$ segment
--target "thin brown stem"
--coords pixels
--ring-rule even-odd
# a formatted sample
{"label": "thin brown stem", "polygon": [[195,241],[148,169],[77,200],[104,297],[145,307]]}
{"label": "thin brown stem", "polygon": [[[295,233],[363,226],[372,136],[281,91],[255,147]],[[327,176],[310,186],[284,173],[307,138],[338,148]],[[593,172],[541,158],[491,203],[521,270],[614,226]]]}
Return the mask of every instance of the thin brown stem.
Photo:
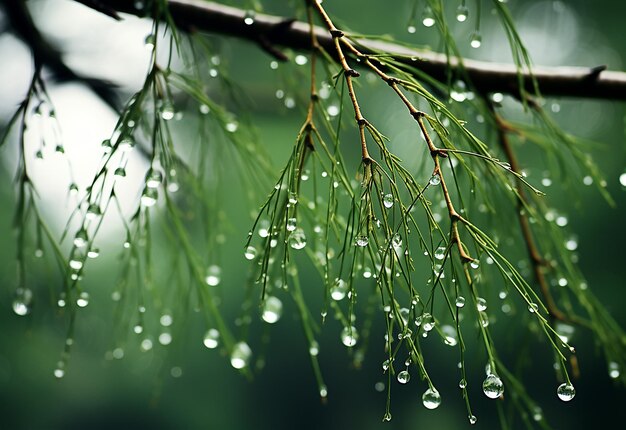
{"label": "thin brown stem", "polygon": [[[547,263],[541,254],[535,242],[530,224],[524,208],[528,203],[527,197],[521,182],[517,180],[515,186],[518,198],[517,201],[517,216],[521,231],[531,263],[535,279],[545,300],[547,309],[550,316],[555,319],[563,321],[570,321],[571,319],[563,312],[557,306],[550,292],[549,286],[544,275],[543,270]],[[520,173],[521,171],[517,158],[507,135],[511,130],[510,126],[496,113],[492,105],[491,107],[492,114],[497,126],[499,142],[504,151],[513,172]]]}

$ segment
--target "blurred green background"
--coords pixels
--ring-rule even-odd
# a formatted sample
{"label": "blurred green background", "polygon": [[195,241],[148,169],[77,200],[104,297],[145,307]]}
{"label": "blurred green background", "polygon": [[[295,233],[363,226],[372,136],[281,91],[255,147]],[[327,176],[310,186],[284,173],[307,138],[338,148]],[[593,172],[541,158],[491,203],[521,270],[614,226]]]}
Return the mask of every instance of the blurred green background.
{"label": "blurred green background", "polygon": [[[145,353],[129,344],[123,359],[112,359],[105,353],[115,347],[114,305],[110,299],[121,235],[113,226],[98,263],[91,265],[84,282],[92,297],[90,305],[78,315],[75,343],[66,376],[59,381],[52,375],[65,339],[66,320],[53,305],[60,280],[52,260],[32,260],[29,282],[42,295],[31,315],[19,318],[10,310],[15,286],[15,238],[12,222],[15,200],[13,181],[15,148],[4,147],[0,186],[0,233],[4,239],[0,255],[0,391],[0,429],[84,429],[135,428],[168,429],[222,428],[233,429],[355,429],[464,428],[469,425],[457,385],[456,354],[446,354],[446,346],[427,341],[431,368],[445,401],[433,412],[421,407],[422,388],[417,379],[404,386],[395,384],[392,394],[392,422],[382,423],[386,395],[373,389],[377,382],[384,382],[382,342],[373,342],[362,369],[352,369],[350,356],[338,339],[338,327],[331,321],[322,333],[320,361],[329,392],[327,403],[321,403],[309,364],[308,349],[293,307],[288,306],[281,321],[272,328],[270,342],[265,348],[265,365],[250,382],[231,368],[226,357],[204,347],[201,341],[205,327],[198,314],[174,324],[174,342],[166,347],[159,345]],[[625,171],[624,104],[610,101],[549,100],[556,120],[569,132],[601,142],[593,155],[603,171],[617,206],[611,209],[592,187],[579,186],[577,204],[555,184],[546,190],[553,206],[569,214],[569,229],[578,236],[580,264],[590,286],[623,328],[626,324],[623,261],[624,257],[626,189],[618,180]],[[624,70],[626,43],[622,33],[626,4],[620,1],[508,1],[536,65],[608,65],[610,69]],[[556,429],[589,429],[609,422],[626,423],[625,391],[611,383],[604,358],[597,354],[590,332],[577,331],[575,339],[582,376],[576,382],[577,396],[570,404],[561,403],[554,394],[556,385],[547,346],[523,341],[511,319],[501,315],[492,329],[503,346],[502,361],[527,353],[534,364],[524,374],[528,389],[543,407],[544,414]],[[48,37],[65,50],[68,63],[80,70],[116,81],[127,95],[139,87],[147,66],[147,55],[141,46],[150,24],[131,18],[118,24],[69,1],[34,1],[30,4],[37,22]],[[224,40],[220,52],[232,78],[251,98],[249,116],[278,167],[285,161],[303,118],[301,105],[289,110],[274,94],[285,85],[279,74],[269,67],[270,59],[255,47],[239,41]],[[88,179],[94,156],[88,156],[113,127],[114,115],[83,88],[65,84],[51,89],[69,152],[78,153],[78,178]],[[407,33],[412,2],[326,2],[329,11],[347,28],[367,34],[391,34],[403,40],[440,49],[434,29],[424,29],[418,22],[416,34]],[[224,314],[231,320],[235,318],[246,277],[241,250],[252,210],[237,199],[228,199],[223,206],[232,223],[220,259],[223,266]],[[32,65],[24,48],[7,32],[0,34],[0,58],[5,59],[0,75],[0,112],[4,123],[24,94]],[[469,0],[470,20],[464,24],[452,23],[462,54],[485,60],[506,61],[510,58],[505,38],[488,2],[483,2],[482,26],[483,46],[475,51],[468,46],[474,2]],[[37,185],[43,187],[42,200],[54,229],[60,233],[68,206],[59,165],[42,165]],[[361,97],[378,127],[392,127],[394,107],[379,102],[384,86],[371,86]],[[475,383],[471,391],[477,429],[499,427],[494,402],[486,400]],[[265,2],[269,12],[289,14],[290,8],[281,1]],[[383,339],[383,327],[376,326],[371,339]],[[295,98],[306,96],[306,87],[292,90]],[[303,288],[315,289],[319,280],[314,277]],[[480,355],[472,370],[481,373]],[[129,183],[129,200],[138,192]],[[417,21],[423,6],[419,2]],[[281,71],[288,76],[293,68]]]}

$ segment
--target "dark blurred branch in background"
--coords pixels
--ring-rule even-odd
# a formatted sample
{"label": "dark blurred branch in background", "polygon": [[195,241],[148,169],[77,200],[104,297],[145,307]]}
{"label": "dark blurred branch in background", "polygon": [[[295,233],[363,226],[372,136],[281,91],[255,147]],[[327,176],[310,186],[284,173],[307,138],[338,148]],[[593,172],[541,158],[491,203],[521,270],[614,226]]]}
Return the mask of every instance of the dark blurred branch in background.
{"label": "dark blurred branch in background", "polygon": [[38,30],[33,21],[24,0],[4,0],[2,5],[7,17],[8,24],[12,32],[25,43],[31,50],[36,68],[47,67],[59,81],[77,81],[86,85],[103,100],[116,110],[119,102],[115,91],[116,87],[110,82],[90,77],[80,76],[65,64],[62,58],[62,53],[47,41]]}
{"label": "dark blurred branch in background", "polygon": [[[284,59],[277,46],[299,50],[312,50],[309,24],[292,19],[262,14],[255,14],[253,23],[249,25],[244,22],[247,11],[217,3],[198,0],[167,0],[171,17],[178,27],[186,31],[198,31],[228,35],[253,41],[279,59]],[[626,100],[626,73],[606,70],[605,66],[589,67],[544,67],[536,66],[532,71],[543,95],[593,98],[615,100]],[[455,59],[448,61],[445,55],[428,51],[416,50],[390,42],[356,39],[365,54],[383,52],[404,57],[407,64],[420,70],[441,82],[447,82],[449,69],[459,69],[459,61]],[[491,93],[498,92],[511,94],[517,97],[520,93],[520,82],[516,66],[463,59],[463,66],[473,88],[480,93]],[[77,0],[83,4],[117,18],[117,12],[143,16],[146,11],[136,9],[137,2],[125,0]],[[318,42],[329,53],[334,53],[332,37],[326,29],[316,26],[315,31]],[[532,79],[526,70],[523,74],[523,84],[526,90],[533,94]],[[457,75],[462,78],[463,73]]]}
{"label": "dark blurred branch in background", "polygon": [[[283,61],[287,59],[278,47],[307,51],[312,49],[309,24],[288,18],[255,13],[252,24],[245,23],[247,11],[217,3],[198,0],[167,0],[171,17],[179,28],[188,32],[197,31],[227,35],[252,41],[276,58]],[[460,78],[467,77],[472,88],[483,94],[498,92],[520,97],[520,81],[528,92],[534,92],[531,74],[524,70],[521,81],[516,66],[465,59],[460,61],[432,51],[418,50],[390,42],[353,38],[359,45],[364,55],[385,52],[441,82],[447,82],[450,70]],[[606,71],[604,66],[590,67],[544,67],[536,66],[532,71],[542,95],[592,98],[614,100],[626,100],[626,72]],[[33,53],[35,64],[47,66],[60,81],[74,80],[84,83],[110,105],[114,107],[118,106],[115,87],[112,83],[95,78],[78,75],[64,63],[61,52],[43,38],[32,21],[24,0],[4,0],[3,7],[13,32],[28,45]],[[121,0],[74,0],[84,5],[117,20],[121,19],[118,13],[126,13],[138,16],[146,16],[146,10],[136,8],[144,2]],[[315,32],[319,45],[329,53],[334,53],[332,37],[325,28],[315,27]]]}

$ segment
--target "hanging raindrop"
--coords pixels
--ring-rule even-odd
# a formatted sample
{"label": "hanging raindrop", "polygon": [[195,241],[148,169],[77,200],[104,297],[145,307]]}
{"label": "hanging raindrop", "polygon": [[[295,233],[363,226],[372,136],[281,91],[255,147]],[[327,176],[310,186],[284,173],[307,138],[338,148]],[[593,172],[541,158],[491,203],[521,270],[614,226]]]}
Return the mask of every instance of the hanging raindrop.
{"label": "hanging raindrop", "polygon": [[256,257],[257,253],[257,251],[255,247],[250,245],[251,246],[246,247],[245,251],[244,252],[244,257],[248,260],[252,260]]}
{"label": "hanging raindrop", "polygon": [[404,384],[408,383],[410,379],[410,373],[406,370],[402,370],[404,371],[400,371],[397,376],[397,379],[399,383]]}
{"label": "hanging raindrop", "polygon": [[383,205],[388,209],[392,207],[394,203],[394,199],[392,194],[389,193],[389,194],[384,195],[383,200]]}
{"label": "hanging raindrop", "polygon": [[203,340],[203,343],[207,349],[213,349],[217,347],[219,343],[219,331],[214,328],[210,328],[206,333]]}
{"label": "hanging raindrop", "polygon": [[430,185],[435,186],[439,185],[441,182],[441,178],[439,174],[434,174],[430,179],[429,181]]}
{"label": "hanging raindrop", "polygon": [[78,247],[76,248],[81,248],[85,247],[88,243],[88,238],[87,231],[83,228],[81,228],[76,234],[74,240],[73,239],[74,246]]}
{"label": "hanging raindrop", "polygon": [[206,284],[210,286],[216,286],[220,283],[221,277],[221,268],[216,265],[212,265],[207,268],[207,270],[205,280]]}
{"label": "hanging raindrop", "polygon": [[487,308],[487,303],[485,299],[481,297],[478,297],[476,303],[477,310],[481,312],[485,311]]}
{"label": "hanging raindrop", "polygon": [[424,11],[422,15],[422,24],[426,27],[432,27],[435,23],[435,17],[433,12],[431,8],[427,6],[424,10]]}
{"label": "hanging raindrop", "polygon": [[575,390],[573,385],[569,383],[562,383],[557,389],[557,394],[560,400],[567,402],[572,400],[575,396]]}
{"label": "hanging raindrop", "polygon": [[262,315],[262,319],[266,322],[272,324],[277,322],[280,318],[282,314],[282,302],[278,298],[269,296],[271,297],[267,297],[263,305]]}
{"label": "hanging raindrop", "polygon": [[80,293],[78,299],[77,297],[76,303],[79,307],[83,308],[87,306],[89,303],[89,294],[86,292],[84,291]]}
{"label": "hanging raindrop", "polygon": [[140,201],[141,199],[141,205],[145,207],[150,207],[155,205],[157,201],[158,197],[158,191],[156,188],[152,188],[146,187],[143,192]]}
{"label": "hanging raindrop", "polygon": [[306,236],[302,228],[297,227],[290,235],[289,238],[289,244],[293,249],[298,250],[303,249],[306,245]]}
{"label": "hanging raindrop", "polygon": [[249,362],[252,352],[250,348],[247,343],[243,342],[239,342],[235,344],[231,353],[230,361],[232,366],[236,369],[241,369],[247,366]]}
{"label": "hanging raindrop", "polygon": [[297,229],[297,222],[296,218],[292,217],[287,220],[286,227],[287,231],[292,232]]}
{"label": "hanging raindrop", "polygon": [[483,391],[486,396],[492,399],[496,399],[502,395],[504,391],[504,386],[500,378],[493,374],[489,374],[483,382]]}
{"label": "hanging raindrop", "polygon": [[101,214],[101,211],[99,206],[95,203],[91,203],[88,207],[87,211],[85,216],[87,220],[94,220],[98,218]]}
{"label": "hanging raindrop", "polygon": [[351,347],[355,346],[358,340],[358,334],[354,326],[347,326],[342,330],[341,335],[341,340],[343,344],[347,347]]}
{"label": "hanging raindrop", "polygon": [[31,311],[31,307],[33,295],[31,290],[27,288],[16,288],[15,298],[12,305],[13,310],[16,315],[23,316],[27,315]]}
{"label": "hanging raindrop", "polygon": [[455,302],[456,307],[459,308],[463,308],[465,304],[465,298],[462,296],[458,296]]}
{"label": "hanging raindrop", "polygon": [[457,8],[456,13],[456,18],[458,22],[464,22],[467,20],[468,16],[468,10],[467,6],[463,3]]}
{"label": "hanging raindrop", "polygon": [[157,188],[161,185],[163,178],[163,177],[162,173],[158,170],[153,169],[151,168],[148,172],[146,176],[146,186],[149,188]]}
{"label": "hanging raindrop", "polygon": [[364,247],[368,245],[369,244],[369,240],[367,236],[365,235],[361,235],[363,236],[357,236],[356,240],[355,242],[358,247]]}
{"label": "hanging raindrop", "polygon": [[332,300],[339,301],[344,299],[348,291],[348,285],[343,279],[337,278],[333,284],[330,289],[330,293]]}
{"label": "hanging raindrop", "polygon": [[423,393],[422,398],[422,402],[424,406],[428,409],[436,409],[441,403],[441,397],[438,391],[433,388],[429,388]]}
{"label": "hanging raindrop", "polygon": [[471,47],[476,49],[480,47],[482,43],[482,38],[480,34],[481,33],[475,32],[470,36],[470,45]]}

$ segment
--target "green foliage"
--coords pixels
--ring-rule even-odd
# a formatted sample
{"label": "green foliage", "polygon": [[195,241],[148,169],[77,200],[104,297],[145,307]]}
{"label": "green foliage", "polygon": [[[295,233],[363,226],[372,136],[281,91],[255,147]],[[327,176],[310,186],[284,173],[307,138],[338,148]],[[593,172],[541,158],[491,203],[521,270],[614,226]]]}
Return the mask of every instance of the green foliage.
{"label": "green foliage", "polygon": [[[534,94],[523,90],[513,94],[525,111],[526,122],[508,121],[497,94],[476,93],[463,65],[448,68],[446,83],[428,77],[407,56],[366,48],[364,41],[378,39],[337,29],[323,2],[307,1],[294,8],[310,23],[323,25],[333,36],[335,51],[326,51],[311,32],[311,53],[298,53],[295,62],[310,66],[305,85],[294,82],[292,91],[307,101],[301,126],[283,166],[277,171],[243,111],[246,103],[213,44],[206,37],[179,32],[164,2],[150,3],[153,29],[146,41],[154,49],[144,85],[121,109],[118,124],[102,145],[103,157],[90,185],[79,193],[78,202],[61,238],[55,238],[40,214],[24,151],[28,122],[46,109],[48,121],[54,121],[54,111],[38,67],[26,97],[6,129],[17,127],[21,156],[17,178],[18,287],[13,310],[27,315],[32,296],[25,267],[32,229],[37,252],[52,248],[64,286],[51,285],[68,323],[67,341],[55,376],[64,376],[73,342],[75,317],[90,300],[85,286],[103,220],[112,213],[124,227],[126,237],[120,257],[120,274],[112,297],[117,303],[115,321],[118,349],[127,346],[131,331],[141,336],[140,349],[151,349],[153,335],[163,346],[172,342],[172,319],[184,321],[190,310],[199,310],[206,320],[205,346],[222,350],[235,368],[251,376],[258,325],[275,323],[291,301],[298,313],[321,398],[329,394],[320,366],[319,338],[331,318],[339,322],[338,338],[350,350],[354,367],[361,367],[368,350],[384,351],[387,397],[384,420],[391,419],[393,381],[422,380],[423,405],[430,410],[441,404],[427,339],[437,337],[459,358],[458,378],[469,421],[475,422],[469,387],[480,384],[488,398],[498,399],[498,408],[511,407],[529,427],[549,427],[543,416],[528,421],[538,410],[514,364],[501,359],[499,339],[492,332],[498,299],[505,315],[515,315],[519,329],[548,346],[552,354],[542,359],[556,364],[553,384],[561,399],[572,400],[567,391],[578,370],[575,351],[567,336],[574,324],[590,331],[620,383],[626,382],[626,335],[588,288],[572,254],[578,245],[566,230],[567,218],[551,209],[548,198],[526,174],[517,154],[531,145],[545,156],[545,168],[576,186],[585,176],[611,202],[600,172],[590,156],[588,143],[561,130],[543,109],[539,85],[534,81]],[[230,225],[220,201],[234,196],[237,188],[254,211],[248,236],[240,235],[244,256],[251,263],[240,315],[235,326],[221,308],[220,262],[224,231]],[[141,151],[149,163],[142,195],[130,217],[121,210],[117,193],[132,148]],[[360,100],[374,86],[369,80],[387,84],[388,102],[405,107],[409,132],[368,118],[368,104]],[[492,0],[508,39],[522,89],[525,72],[532,70],[531,62],[505,3]],[[426,14],[435,21],[447,58],[461,57],[447,19],[451,9],[443,1],[428,0]],[[179,143],[173,119],[186,108],[201,113],[187,121],[199,131],[192,146]],[[468,350],[487,366],[486,379],[476,380],[467,372]],[[397,156],[398,135],[411,136],[401,146],[410,159]],[[369,337],[374,327],[384,325],[385,341]],[[216,77],[207,89],[205,64]],[[157,62],[159,52],[168,52],[165,64]],[[65,238],[73,238],[68,253],[63,246]],[[421,7],[414,1],[412,22]],[[510,417],[500,410],[503,427]],[[156,246],[166,239],[170,247]]]}

